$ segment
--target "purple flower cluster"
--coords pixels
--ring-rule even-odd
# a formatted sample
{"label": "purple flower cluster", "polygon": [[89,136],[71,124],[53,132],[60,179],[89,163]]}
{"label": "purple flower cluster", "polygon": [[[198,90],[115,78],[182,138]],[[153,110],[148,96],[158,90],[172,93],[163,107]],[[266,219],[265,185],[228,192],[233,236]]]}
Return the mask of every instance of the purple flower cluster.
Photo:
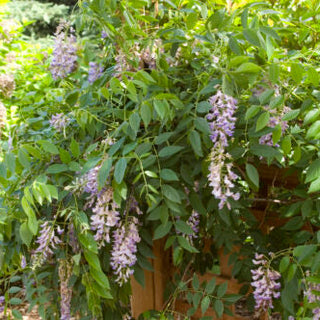
{"label": "purple flower cluster", "polygon": [[210,137],[215,146],[228,147],[228,137],[232,137],[234,132],[236,118],[233,116],[237,108],[237,101],[232,97],[228,96],[224,94],[219,90],[215,95],[209,98],[209,102],[212,107],[206,118],[210,121],[210,127],[211,133]]}
{"label": "purple flower cluster", "polygon": [[114,201],[113,192],[112,188],[108,188],[107,190],[102,193],[98,197],[95,205],[92,209],[94,215],[91,216],[91,229],[97,232],[94,237],[98,244],[100,249],[102,247],[107,243],[110,243],[110,228],[116,226],[119,221],[119,208],[118,204]]}
{"label": "purple flower cluster", "polygon": [[229,210],[231,207],[227,200],[230,198],[237,200],[240,198],[240,194],[232,191],[235,185],[232,181],[237,179],[238,177],[232,170],[232,163],[226,162],[232,158],[225,150],[228,145],[228,138],[233,136],[236,118],[233,116],[237,108],[236,103],[238,102],[233,98],[224,94],[219,90],[216,95],[211,97],[209,101],[212,107],[207,117],[210,122],[209,124],[211,133],[210,138],[214,145],[211,151],[210,158],[209,173],[208,177],[209,185],[213,188],[212,193],[216,199],[220,200],[219,205],[219,209],[223,208],[226,203]]}
{"label": "purple flower cluster", "polygon": [[88,79],[89,83],[93,83],[102,76],[103,72],[103,67],[94,62],[90,62],[89,65]]}
{"label": "purple flower cluster", "polygon": [[190,226],[194,233],[188,236],[191,243],[194,241],[192,240],[198,238],[199,226],[200,221],[200,217],[199,213],[194,210],[193,209],[192,213],[187,222],[188,225]]}
{"label": "purple flower cluster", "polygon": [[26,257],[24,256],[22,256],[21,260],[20,265],[22,269],[26,268],[27,264]]}
{"label": "purple flower cluster", "polygon": [[60,319],[63,320],[69,320],[71,319],[71,315],[70,311],[72,295],[72,289],[68,285],[72,272],[72,264],[70,263],[66,260],[60,260],[59,267],[60,292],[61,299],[60,304],[60,312],[61,314]]}
{"label": "purple flower cluster", "polygon": [[63,24],[60,24],[57,29],[55,36],[55,42],[53,52],[53,58],[50,65],[50,70],[54,79],[56,80],[65,78],[69,74],[73,72],[76,68],[77,64],[77,55],[76,38],[74,32],[71,27],[69,36],[66,30],[67,26]]}
{"label": "purple flower cluster", "polygon": [[[307,288],[304,292],[304,294],[307,298],[308,303],[317,303],[319,306],[320,302],[320,283],[308,282]],[[320,319],[320,307],[317,307],[312,310],[313,315],[313,319],[318,320]]]}
{"label": "purple flower cluster", "polygon": [[[39,246],[38,247],[34,252],[33,257],[33,265],[35,266],[40,265],[53,254],[53,249],[54,251],[61,242],[62,242],[56,234],[54,228],[54,226],[50,224],[47,220],[41,226],[40,234],[37,239],[36,242]],[[58,235],[60,235],[64,232],[58,227],[56,231],[57,231]]]}
{"label": "purple flower cluster", "polygon": [[101,39],[104,39],[108,37],[108,36],[107,32],[103,31],[101,31]]}
{"label": "purple flower cluster", "polygon": [[64,131],[66,127],[70,121],[70,120],[65,114],[61,113],[56,113],[58,114],[53,115],[49,121],[50,125],[58,132]]}
{"label": "purple flower cluster", "polygon": [[[268,126],[272,128],[280,124],[282,134],[288,129],[288,125],[287,121],[282,121],[281,118],[284,115],[280,114],[282,115],[277,115],[270,117],[269,123]],[[272,133],[268,133],[268,134],[263,136],[259,139],[259,143],[263,145],[267,145],[272,146],[279,147],[279,144],[274,144],[273,141],[272,137]],[[284,110],[288,109],[289,108],[285,108]]]}
{"label": "purple flower cluster", "polygon": [[89,193],[89,194],[93,195],[97,195],[98,193],[98,173],[101,167],[101,165],[99,165],[89,170],[81,179],[84,184],[83,188],[83,192]]}
{"label": "purple flower cluster", "polygon": [[121,287],[130,277],[134,271],[132,268],[137,260],[136,254],[137,250],[137,243],[139,243],[141,239],[138,232],[138,219],[133,216],[128,225],[122,224],[118,225],[117,229],[113,233],[113,239],[114,241],[111,256],[111,266],[117,278],[116,280]]}
{"label": "purple flower cluster", "polygon": [[5,297],[4,296],[0,296],[0,313],[4,311],[5,307]]}
{"label": "purple flower cluster", "polygon": [[277,282],[281,276],[278,272],[270,269],[264,255],[256,253],[253,262],[255,265],[259,265],[258,269],[254,270],[251,270],[253,282],[250,284],[255,288],[253,293],[255,301],[255,310],[262,310],[266,311],[273,308],[272,300],[280,297],[280,291],[281,286],[279,282]]}

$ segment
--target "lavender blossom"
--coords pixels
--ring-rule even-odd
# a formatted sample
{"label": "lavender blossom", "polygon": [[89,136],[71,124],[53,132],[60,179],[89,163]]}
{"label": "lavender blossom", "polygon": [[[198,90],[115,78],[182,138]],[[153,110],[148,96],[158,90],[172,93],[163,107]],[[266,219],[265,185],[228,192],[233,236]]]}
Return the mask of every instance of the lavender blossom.
{"label": "lavender blossom", "polygon": [[210,127],[211,133],[210,137],[215,146],[220,145],[223,147],[228,147],[228,137],[232,137],[234,132],[236,118],[233,116],[237,108],[237,101],[232,97],[228,96],[224,94],[219,90],[216,95],[209,98],[209,102],[212,107],[209,114],[207,116],[207,120],[212,121],[209,125]]}
{"label": "lavender blossom", "polygon": [[81,179],[84,184],[83,191],[92,195],[97,195],[98,193],[98,173],[101,167],[101,165],[99,165],[89,170]]}
{"label": "lavender blossom", "polygon": [[53,115],[49,121],[50,125],[58,132],[64,131],[68,124],[69,124],[70,120],[65,114],[61,113],[56,113],[58,114]]}
{"label": "lavender blossom", "polygon": [[60,319],[63,320],[70,320],[71,318],[71,313],[70,311],[72,295],[72,289],[68,285],[72,272],[72,264],[66,260],[60,260],[59,267],[60,292],[61,299],[60,304],[60,311],[61,315]]}
{"label": "lavender blossom", "polygon": [[[320,302],[320,294],[319,296],[320,290],[320,283],[308,282],[307,288],[304,292],[304,294],[307,298],[308,303],[312,304],[313,303],[317,303],[319,306]],[[318,320],[320,319],[320,307],[317,307],[312,309],[313,317],[313,319]],[[309,275],[309,272],[306,274]]]}
{"label": "lavender blossom", "polygon": [[113,246],[111,256],[111,266],[114,271],[115,275],[117,276],[116,280],[121,287],[125,283],[126,283],[134,271],[132,268],[135,264],[137,260],[136,254],[137,250],[137,243],[139,243],[141,239],[139,235],[137,226],[138,222],[137,218],[133,217],[127,226],[124,224],[119,225],[113,233]]}
{"label": "lavender blossom", "polygon": [[280,292],[281,284],[276,280],[279,280],[281,276],[277,271],[271,270],[263,254],[258,255],[257,252],[253,261],[254,265],[259,265],[258,269],[254,270],[251,270],[253,282],[250,284],[255,288],[253,293],[256,305],[255,306],[255,310],[262,310],[266,311],[273,308],[272,300],[280,297]]}
{"label": "lavender blossom", "polygon": [[88,79],[89,83],[93,83],[102,76],[103,72],[103,67],[94,62],[90,62],[89,65],[90,69],[89,67]]}
{"label": "lavender blossom", "polygon": [[[35,266],[40,265],[53,254],[53,250],[57,248],[57,244],[58,245],[62,242],[59,238],[55,233],[54,226],[50,225],[48,221],[45,221],[41,226],[40,234],[35,242],[40,245],[38,247],[35,251],[33,255],[33,265]],[[63,230],[58,229],[59,234],[61,234]]]}
{"label": "lavender blossom", "polygon": [[198,238],[199,226],[200,221],[200,217],[199,213],[194,210],[193,209],[192,213],[187,222],[188,225],[190,226],[194,233],[190,235],[189,236],[190,241],[192,242],[194,238],[195,239]]}
{"label": "lavender blossom", "polygon": [[5,297],[4,296],[0,296],[0,313],[4,311],[5,307]]}
{"label": "lavender blossom", "polygon": [[237,108],[236,103],[238,102],[233,98],[224,94],[219,90],[216,95],[210,98],[209,101],[212,107],[209,114],[207,115],[207,119],[212,122],[209,123],[211,133],[210,138],[214,144],[210,155],[209,176],[208,174],[209,185],[213,188],[212,193],[215,198],[219,200],[219,209],[223,209],[225,203],[230,211],[231,207],[227,198],[232,198],[237,201],[240,197],[240,194],[232,191],[235,185],[232,181],[239,177],[232,171],[232,163],[226,161],[231,160],[231,156],[226,152],[225,148],[228,147],[228,138],[233,136],[236,118],[233,116]]}
{"label": "lavender blossom", "polygon": [[[288,126],[287,121],[281,121],[281,116],[275,116],[270,118],[268,126],[272,128],[273,128],[279,124],[280,124],[281,128],[281,132],[282,134],[287,130]],[[268,133],[268,134],[261,137],[260,136],[259,143],[259,144],[271,146],[279,147],[279,144],[274,144],[273,141],[272,137],[272,133]]]}
{"label": "lavender blossom", "polygon": [[129,212],[134,212],[139,215],[142,215],[143,213],[141,209],[139,208],[139,204],[133,195],[131,195],[129,199]]}
{"label": "lavender blossom", "polygon": [[110,243],[110,228],[116,226],[119,221],[119,208],[118,204],[114,201],[113,192],[112,188],[108,188],[108,189],[98,196],[97,201],[95,205],[92,210],[94,214],[91,218],[91,229],[97,232],[93,238],[98,242],[99,248],[103,247],[106,243]]}
{"label": "lavender blossom", "polygon": [[24,256],[22,256],[21,260],[20,265],[22,269],[26,268],[27,264],[26,257]]}
{"label": "lavender blossom", "polygon": [[108,36],[107,32],[103,31],[101,31],[101,39],[104,39],[108,37]]}
{"label": "lavender blossom", "polygon": [[50,65],[50,70],[54,79],[62,79],[66,77],[76,69],[77,63],[77,55],[76,38],[73,33],[74,32],[71,27],[69,36],[66,30],[67,29],[66,25],[60,24],[57,29],[55,36],[55,42],[53,52],[53,58]]}

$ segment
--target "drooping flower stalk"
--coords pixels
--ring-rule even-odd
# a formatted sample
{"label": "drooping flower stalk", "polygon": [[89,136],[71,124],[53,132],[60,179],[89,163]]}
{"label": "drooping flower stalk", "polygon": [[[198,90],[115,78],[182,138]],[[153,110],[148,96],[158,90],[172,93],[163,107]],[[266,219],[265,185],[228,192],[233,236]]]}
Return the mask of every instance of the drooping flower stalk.
{"label": "drooping flower stalk", "polygon": [[113,245],[111,255],[111,263],[110,263],[115,275],[117,276],[116,280],[120,286],[127,282],[134,271],[132,267],[134,266],[137,260],[136,254],[137,250],[137,243],[139,243],[141,239],[138,232],[138,220],[136,217],[132,217],[131,221],[127,225],[123,223],[118,225],[116,230],[113,233]]}
{"label": "drooping flower stalk", "polygon": [[270,268],[266,259],[264,255],[256,253],[253,261],[254,265],[259,265],[258,269],[251,270],[253,283],[252,281],[251,285],[255,288],[253,293],[255,301],[255,309],[260,310],[267,311],[269,308],[273,310],[273,299],[276,299],[280,297],[280,291],[281,286],[279,282],[277,282],[281,277],[280,273],[271,269]]}
{"label": "drooping flower stalk", "polygon": [[94,237],[98,244],[100,249],[102,247],[107,243],[110,243],[110,229],[118,224],[119,220],[119,206],[114,200],[113,191],[111,187],[109,187],[102,193],[98,196],[95,205],[92,209],[94,215],[91,216],[91,229],[97,232]]}
{"label": "drooping flower stalk", "polygon": [[72,289],[69,285],[69,281],[72,274],[72,265],[71,261],[67,261],[66,259],[60,259],[59,262],[59,271],[60,291],[60,295],[61,299],[60,304],[60,314],[61,312],[60,319],[63,320],[70,320],[71,318],[71,311],[70,311],[72,295]]}
{"label": "drooping flower stalk", "polygon": [[92,195],[97,195],[99,191],[98,190],[98,173],[101,167],[101,165],[98,165],[88,171],[81,179],[83,184],[83,191]]}
{"label": "drooping flower stalk", "polygon": [[[307,298],[308,303],[313,304],[311,303],[316,303],[320,306],[320,285],[319,283],[316,283],[308,281],[306,291],[305,289],[304,294]],[[313,317],[313,319],[319,320],[320,318],[320,307],[316,307],[312,309]],[[310,272],[307,272],[307,275],[310,275]]]}
{"label": "drooping flower stalk", "polygon": [[192,213],[187,221],[187,223],[191,228],[193,230],[193,234],[189,235],[188,237],[192,245],[194,239],[198,238],[199,229],[200,217],[199,213],[194,210],[193,209]]}
{"label": "drooping flower stalk", "polygon": [[71,27],[69,30],[69,35],[66,24],[60,24],[57,29],[55,36],[55,40],[53,52],[53,58],[50,65],[50,70],[54,79],[62,79],[66,77],[76,69],[77,63],[77,55],[76,38],[74,34],[74,31]]}
{"label": "drooping flower stalk", "polygon": [[36,242],[39,246],[38,247],[34,252],[32,257],[33,263],[33,267],[35,267],[39,266],[47,259],[53,254],[53,249],[54,251],[61,242],[62,242],[56,234],[56,231],[60,236],[63,232],[63,230],[61,230],[58,226],[57,230],[55,231],[53,225],[49,224],[49,222],[45,221],[41,226],[40,234],[37,239]]}
{"label": "drooping flower stalk", "polygon": [[0,296],[0,313],[4,311],[5,307],[5,297],[4,296]]}
{"label": "drooping flower stalk", "polygon": [[88,79],[89,83],[93,83],[102,76],[103,72],[103,67],[100,65],[94,62],[90,62],[89,65]]}
{"label": "drooping flower stalk", "polygon": [[68,124],[69,124],[70,120],[65,114],[61,113],[56,113],[58,114],[53,115],[49,121],[50,125],[58,132],[60,132],[64,131]]}
{"label": "drooping flower stalk", "polygon": [[226,149],[228,146],[228,139],[233,136],[236,118],[233,116],[237,108],[236,103],[238,102],[233,98],[224,94],[219,90],[216,95],[211,97],[209,101],[212,107],[206,118],[210,121],[209,124],[211,133],[210,138],[214,145],[211,151],[210,155],[209,176],[208,174],[209,185],[213,188],[212,193],[215,198],[219,200],[219,209],[223,208],[226,203],[229,210],[231,207],[227,200],[230,198],[237,200],[240,198],[240,194],[232,191],[235,185],[232,181],[236,180],[239,177],[232,171],[232,163],[230,162],[231,156],[227,153]]}

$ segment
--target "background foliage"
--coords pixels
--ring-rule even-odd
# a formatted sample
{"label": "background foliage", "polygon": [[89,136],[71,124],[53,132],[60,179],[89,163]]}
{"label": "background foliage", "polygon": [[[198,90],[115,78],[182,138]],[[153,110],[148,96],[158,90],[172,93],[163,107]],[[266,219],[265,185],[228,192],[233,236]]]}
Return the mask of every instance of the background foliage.
{"label": "background foliage", "polygon": [[[67,282],[73,289],[71,313],[77,312],[84,319],[119,319],[129,312],[130,282],[120,285],[110,264],[113,242],[100,249],[92,229],[93,210],[88,205],[89,192],[83,192],[83,185],[95,169],[94,179],[100,192],[111,186],[122,224],[112,227],[113,233],[122,226],[129,227],[133,216],[139,220],[138,228],[141,240],[137,245],[137,261],[134,266],[134,277],[144,284],[143,269],[152,269],[148,259],[153,257],[152,242],[165,237],[167,249],[172,251],[174,265],[188,273],[175,275],[169,290],[169,300],[183,293],[193,306],[186,316],[191,316],[199,305],[204,314],[209,305],[221,316],[240,296],[226,296],[227,284],[215,285],[214,281],[200,285],[197,274],[217,270],[219,247],[231,252],[235,246],[241,249],[232,254],[233,276],[244,284],[241,294],[248,294],[248,308],[252,310],[255,305],[250,290],[252,262],[255,253],[262,253],[269,257],[268,267],[281,273],[281,297],[274,301],[274,310],[280,312],[283,318],[311,319],[318,304],[318,299],[311,303],[305,293],[312,283],[319,283],[319,189],[319,149],[320,125],[318,60],[319,4],[315,1],[240,2],[206,1],[93,1],[79,1],[80,10],[75,20],[77,40],[77,62],[68,77],[54,80],[51,75],[52,49],[33,45],[21,40],[22,26],[17,22],[8,34],[8,18],[2,14],[0,32],[0,73],[14,74],[15,88],[11,96],[2,93],[1,100],[7,110],[2,121],[0,180],[2,191],[0,218],[0,249],[1,283],[6,307],[23,302],[14,295],[25,287],[25,298],[32,306],[39,304],[39,314],[46,319],[59,318],[60,304],[59,291],[63,282],[59,276],[61,261],[67,261],[73,270]],[[237,99],[235,131],[224,151],[232,156],[223,163],[232,163],[234,172],[238,175],[233,190],[240,193],[240,200],[227,199],[231,207],[219,208],[219,201],[212,193],[207,179],[214,151],[207,114],[213,106],[207,101],[219,91]],[[260,167],[270,165],[286,170],[297,178],[296,187],[274,186],[260,199],[264,183],[259,177]],[[39,236],[45,221],[55,230],[59,227],[63,232],[53,254],[42,263],[35,259]],[[274,212],[287,223],[264,234],[259,228],[260,223],[250,210],[259,201],[266,202],[265,215]],[[59,131],[52,123],[52,117],[62,113],[69,120]],[[89,81],[91,61],[104,69],[95,81]],[[56,23],[56,18],[66,14],[65,7],[55,7],[60,14],[47,17],[51,27]],[[166,308],[155,313],[154,317],[173,317],[169,302]],[[197,233],[189,220],[195,211],[200,215]],[[131,211],[133,197],[143,214]],[[202,250],[208,241],[212,244],[209,253]],[[43,24],[37,24],[32,33],[43,29]],[[70,238],[76,241],[76,249],[71,246]],[[95,194],[91,200],[98,201],[100,194]]]}

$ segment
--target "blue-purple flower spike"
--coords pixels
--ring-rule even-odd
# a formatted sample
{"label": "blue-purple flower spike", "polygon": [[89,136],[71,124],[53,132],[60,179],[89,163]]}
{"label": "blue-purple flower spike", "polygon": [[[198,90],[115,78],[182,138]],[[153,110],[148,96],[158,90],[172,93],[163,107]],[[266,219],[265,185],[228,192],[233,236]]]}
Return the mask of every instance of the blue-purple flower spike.
{"label": "blue-purple flower spike", "polygon": [[103,67],[100,65],[94,62],[90,62],[89,65],[88,79],[89,83],[93,83],[102,76],[103,72]]}

